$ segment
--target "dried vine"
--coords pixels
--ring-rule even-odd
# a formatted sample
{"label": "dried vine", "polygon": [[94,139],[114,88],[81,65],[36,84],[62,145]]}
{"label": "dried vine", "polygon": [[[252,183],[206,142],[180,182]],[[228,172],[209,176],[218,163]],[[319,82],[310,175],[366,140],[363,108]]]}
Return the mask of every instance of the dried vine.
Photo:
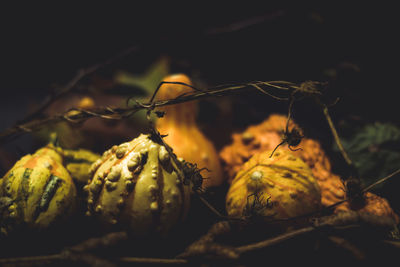
{"label": "dried vine", "polygon": [[111,233],[99,238],[92,238],[74,246],[65,249],[58,254],[30,257],[4,258],[0,259],[0,264],[11,264],[29,266],[29,264],[35,265],[39,262],[51,264],[52,263],[62,261],[84,263],[92,265],[100,264],[103,266],[116,266],[117,262],[150,264],[190,264],[194,261],[198,263],[206,261],[223,259],[228,260],[236,260],[240,259],[242,255],[253,251],[264,250],[299,237],[317,232],[343,249],[348,250],[352,253],[354,257],[362,259],[365,255],[348,241],[340,233],[350,227],[363,229],[366,233],[372,229],[383,232],[380,238],[381,242],[389,243],[396,249],[400,248],[397,242],[387,240],[386,233],[390,232],[395,226],[393,219],[361,212],[349,211],[333,215],[317,218],[311,221],[309,225],[302,228],[283,233],[273,237],[257,242],[234,247],[217,242],[216,239],[221,236],[232,235],[234,231],[239,231],[254,226],[247,224],[244,229],[242,222],[221,221],[214,224],[205,235],[190,245],[181,253],[174,258],[167,259],[157,258],[124,257],[110,258],[103,258],[95,254],[97,250],[110,247],[117,245],[119,242],[128,240],[128,235],[124,232]]}
{"label": "dried vine", "polygon": [[[81,123],[88,119],[95,117],[111,120],[117,120],[128,117],[140,110],[165,106],[201,99],[207,97],[217,97],[229,95],[245,89],[254,88],[269,96],[273,96],[280,100],[286,100],[289,98],[275,96],[266,89],[272,89],[272,88],[281,90],[290,91],[295,90],[301,86],[294,83],[282,81],[277,81],[259,82],[229,85],[221,85],[205,90],[196,89],[195,92],[182,95],[177,97],[177,98],[146,103],[140,103],[136,101],[132,106],[113,108],[111,107],[99,108],[92,110],[88,110],[75,108],[71,109],[64,113],[40,119],[33,118],[28,121],[7,129],[0,133],[0,143],[4,143],[20,136],[26,133],[32,132],[39,129],[44,126],[50,124],[54,124],[63,121],[67,121],[73,123]],[[162,82],[161,84],[170,82]]]}

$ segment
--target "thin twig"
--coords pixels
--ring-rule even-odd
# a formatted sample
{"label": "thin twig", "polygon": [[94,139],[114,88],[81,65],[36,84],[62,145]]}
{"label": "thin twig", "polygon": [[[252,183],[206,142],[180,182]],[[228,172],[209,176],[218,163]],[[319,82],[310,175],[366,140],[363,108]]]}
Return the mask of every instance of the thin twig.
{"label": "thin twig", "polygon": [[[78,70],[75,76],[67,83],[58,90],[54,90],[37,108],[24,118],[19,120],[16,124],[22,124],[27,122],[33,119],[43,112],[46,108],[52,104],[53,102],[69,92],[85,77],[94,73],[98,70],[109,65],[118,60],[138,50],[141,46],[137,45],[129,47],[120,53],[101,63],[99,63],[87,68]],[[260,16],[255,16],[248,19],[229,24],[222,27],[212,28],[206,30],[201,34],[205,36],[212,35],[217,35],[223,33],[230,33],[235,32],[244,28],[255,25],[278,18],[285,14],[285,12],[279,9],[277,12]]]}
{"label": "thin twig", "polygon": [[309,233],[315,230],[315,228],[313,227],[308,227],[296,230],[283,234],[273,238],[269,239],[256,243],[239,247],[235,249],[240,253],[244,253],[250,251],[261,249],[263,248],[272,246],[276,244],[281,243],[288,240],[303,234]]}
{"label": "thin twig", "polygon": [[277,100],[289,100],[286,98],[282,98],[274,95],[268,92],[263,89],[258,85],[254,83],[251,83],[253,84],[249,84],[252,86],[264,94],[265,94]]}
{"label": "thin twig", "polygon": [[[211,259],[209,256],[218,258],[237,259],[244,253],[267,248],[303,235],[318,231],[322,233],[331,233],[331,229],[338,231],[345,230],[347,226],[358,227],[365,227],[366,232],[371,231],[371,227],[376,230],[382,229],[389,232],[394,227],[395,223],[392,218],[360,212],[350,211],[340,213],[315,219],[311,225],[295,230],[258,242],[237,247],[231,247],[226,245],[215,243],[215,241],[218,236],[231,234],[238,227],[233,227],[232,222],[225,221],[221,221],[213,225],[206,234],[201,237],[185,249],[185,251],[174,259],[149,258],[131,257],[124,257],[113,259],[120,262],[131,263],[166,264],[186,264],[190,262],[186,259],[195,257]],[[41,256],[12,258],[6,258],[0,259],[1,264],[13,263],[15,264],[28,262],[30,263],[48,261],[52,262],[60,260],[65,261],[75,261],[89,263],[92,261],[112,265],[112,259],[107,260],[99,258],[92,254],[85,253],[87,247],[90,250],[98,245],[114,245],[120,234],[118,233],[113,233],[113,241],[109,242],[99,241],[103,238],[98,239],[92,239],[96,242],[82,242],[83,246],[78,245],[73,247],[85,248],[86,249],[76,251],[67,249],[58,254]],[[349,243],[345,240],[331,239],[333,242],[347,250],[357,253],[353,247],[349,247]],[[111,235],[107,235],[102,239],[108,239]],[[252,225],[247,223],[247,227],[255,227]],[[394,243],[397,248],[399,243]],[[354,256],[359,256],[362,254],[358,254]]]}
{"label": "thin twig", "polygon": [[[192,101],[211,96],[221,96],[231,94],[244,89],[254,88],[254,83],[248,83],[246,84],[242,84],[225,87],[218,86],[207,90],[200,90],[177,98],[152,102],[143,104],[138,102],[131,106],[126,108],[117,108],[113,109],[109,107],[90,111],[81,109],[74,109],[72,114],[68,112],[62,114],[58,114],[54,116],[41,119],[35,119],[7,129],[0,133],[0,143],[11,140],[25,133],[37,130],[46,125],[57,123],[62,121],[81,122],[94,117],[100,117],[106,119],[119,119],[127,117],[142,109],[148,109],[150,106],[154,108]],[[284,83],[280,81],[273,81],[271,82],[260,82],[256,84],[267,86],[268,87],[283,86]],[[287,83],[287,90],[293,89],[294,84],[291,83]]]}
{"label": "thin twig", "polygon": [[345,150],[342,144],[338,134],[331,117],[329,113],[328,107],[325,105],[323,105],[323,113],[329,125],[331,131],[333,135],[335,141],[344,159],[349,166],[350,167],[354,170],[354,165],[352,161]]}
{"label": "thin twig", "polygon": [[380,179],[372,184],[368,186],[364,189],[361,191],[364,193],[370,190],[374,187],[382,183],[383,183],[389,179],[400,173],[400,169],[397,170],[392,173],[381,179]]}
{"label": "thin twig", "polygon": [[[235,259],[239,258],[241,254],[270,247],[287,241],[297,237],[317,231],[324,233],[330,233],[332,228],[338,231],[345,230],[347,226],[356,227],[366,227],[366,231],[370,231],[370,227],[382,229],[388,231],[396,226],[392,218],[362,212],[350,211],[314,219],[312,226],[309,226],[281,234],[275,237],[258,242],[237,247],[232,247],[214,243],[217,236],[229,234],[233,231],[232,222],[222,221],[214,224],[206,234],[186,248],[184,252],[177,257],[182,258],[188,258],[197,257],[211,253],[218,256],[224,256],[228,259]],[[350,249],[349,244],[344,241],[335,243],[348,250]],[[253,227],[249,223],[246,227]],[[360,254],[355,255],[360,257]]]}
{"label": "thin twig", "polygon": [[119,262],[130,263],[134,263],[153,264],[164,264],[162,265],[169,264],[179,265],[182,264],[188,264],[188,261],[184,259],[173,259],[153,258],[149,258],[131,257],[122,257],[118,259]]}
{"label": "thin twig", "polygon": [[128,236],[126,232],[112,232],[114,233],[109,233],[102,237],[90,238],[74,246],[66,248],[65,251],[77,252],[81,253],[90,251],[98,249],[112,246],[117,244],[128,239]]}
{"label": "thin twig", "polygon": [[199,194],[198,193],[196,194],[202,202],[204,204],[218,217],[220,218],[218,219],[223,219],[233,221],[245,221],[245,219],[236,217],[232,217],[228,216],[222,214],[215,208],[203,197]]}
{"label": "thin twig", "polygon": [[[36,266],[40,263],[53,263],[57,261],[69,261],[86,263],[90,266],[117,266],[111,262],[107,260],[101,259],[91,254],[77,254],[73,256],[60,253],[60,254],[37,256],[24,257],[8,258],[4,258],[0,259],[0,264],[8,264],[21,265],[26,266],[26,264],[30,264]],[[157,264],[171,264],[175,265],[180,264],[188,264],[188,261],[184,259],[174,259],[152,258],[130,257],[121,257],[117,259],[118,262],[127,263]]]}
{"label": "thin twig", "polygon": [[25,262],[29,263],[32,262],[41,262],[50,261],[61,260],[65,258],[60,254],[53,254],[55,255],[51,255],[33,256],[25,257],[5,258],[0,258],[0,264],[24,263]]}
{"label": "thin twig", "polygon": [[356,259],[360,261],[365,260],[366,258],[366,256],[364,252],[356,246],[349,241],[342,237],[336,236],[328,236],[328,240],[329,240],[336,245],[341,248],[345,249],[345,250],[350,252],[354,257]]}

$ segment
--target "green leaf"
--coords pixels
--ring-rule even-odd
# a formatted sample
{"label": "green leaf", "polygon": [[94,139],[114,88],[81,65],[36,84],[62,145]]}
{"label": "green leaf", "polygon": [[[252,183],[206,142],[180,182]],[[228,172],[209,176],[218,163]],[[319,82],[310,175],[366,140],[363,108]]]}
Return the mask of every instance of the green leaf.
{"label": "green leaf", "polygon": [[143,90],[148,95],[154,92],[154,91],[165,76],[169,74],[169,62],[166,57],[162,57],[148,68],[144,74],[132,74],[128,72],[124,71],[120,71],[115,75],[114,79],[117,84],[138,88]]}
{"label": "green leaf", "polygon": [[[359,172],[361,179],[368,185],[380,178],[384,177],[396,170],[400,168],[400,128],[392,123],[385,123],[375,122],[377,123],[368,124],[358,130],[345,138],[341,138],[342,143]],[[334,150],[339,151],[335,143]]]}

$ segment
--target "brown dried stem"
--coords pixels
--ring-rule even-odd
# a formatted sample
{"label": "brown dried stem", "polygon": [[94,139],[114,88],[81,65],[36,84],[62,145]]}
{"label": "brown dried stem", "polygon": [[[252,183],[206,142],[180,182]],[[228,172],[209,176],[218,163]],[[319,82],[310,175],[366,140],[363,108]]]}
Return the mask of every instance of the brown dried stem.
{"label": "brown dried stem", "polygon": [[342,237],[336,236],[328,236],[328,240],[330,241],[337,246],[343,249],[348,251],[352,254],[354,258],[360,261],[365,260],[366,258],[366,254],[360,249],[351,242]]}
{"label": "brown dried stem", "polygon": [[130,116],[140,110],[159,107],[197,100],[203,98],[213,96],[223,96],[234,93],[240,90],[252,88],[256,85],[257,87],[264,86],[263,91],[266,92],[266,88],[273,88],[283,90],[295,90],[298,86],[294,83],[278,81],[271,81],[269,82],[258,82],[234,85],[225,85],[217,86],[208,90],[196,90],[196,92],[176,97],[178,98],[146,103],[141,103],[137,102],[133,105],[129,107],[123,108],[122,107],[116,108],[107,107],[89,111],[82,109],[72,109],[62,114],[58,114],[54,116],[41,119],[34,119],[7,129],[0,133],[0,143],[2,143],[13,139],[25,133],[35,131],[48,124],[54,124],[62,121],[77,122],[82,122],[90,118],[97,117],[105,119],[121,119]]}
{"label": "brown dried stem", "polygon": [[[216,238],[225,235],[230,235],[238,229],[242,229],[255,226],[251,224],[244,224],[241,222],[235,222],[221,221],[214,224],[207,233],[186,248],[184,252],[173,259],[126,257],[105,260],[96,256],[94,253],[87,253],[92,250],[112,246],[127,239],[126,233],[121,232],[108,234],[103,237],[90,239],[70,248],[66,248],[60,254],[30,257],[8,258],[0,259],[0,264],[32,264],[40,262],[73,261],[86,263],[91,265],[100,264],[108,266],[115,266],[114,262],[135,263],[160,264],[189,264],[191,259],[195,258],[201,260],[225,259],[236,260],[240,258],[242,254],[267,248],[278,244],[283,243],[295,238],[318,231],[322,234],[326,234],[326,237],[340,247],[351,252],[356,259],[364,259],[364,255],[362,251],[351,243],[343,236],[331,235],[333,228],[337,234],[349,227],[355,227],[364,228],[367,233],[370,229],[388,231],[394,228],[395,222],[390,217],[379,216],[362,212],[348,211],[315,219],[309,226],[281,234],[275,237],[258,242],[237,247],[233,247],[222,244],[216,243]],[[388,243],[393,242],[385,240],[383,236],[382,241]],[[400,248],[396,242],[393,248]]]}
{"label": "brown dried stem", "polygon": [[173,259],[153,258],[149,258],[131,257],[122,257],[118,259],[119,262],[130,263],[134,263],[153,264],[161,264],[166,265],[171,264],[175,265],[188,264],[188,261],[184,259]]}
{"label": "brown dried stem", "polygon": [[128,240],[128,236],[126,232],[114,232],[106,235],[102,237],[96,238],[91,238],[80,243],[79,244],[72,247],[66,248],[65,250],[71,251],[77,253],[81,253],[108,247],[113,246],[123,241]]}
{"label": "brown dried stem", "polygon": [[354,168],[354,165],[352,161],[345,150],[342,144],[339,136],[333,122],[331,117],[329,113],[328,107],[325,105],[323,105],[323,113],[329,125],[331,131],[333,135],[335,141],[343,157],[346,162],[350,167]]}
{"label": "brown dried stem", "polygon": [[395,171],[385,177],[378,180],[372,184],[363,189],[362,192],[364,193],[370,190],[374,187],[380,184],[385,182],[391,178],[399,174],[400,173],[400,169],[399,169]]}
{"label": "brown dried stem", "polygon": [[[229,234],[232,230],[232,222],[223,221],[214,224],[206,234],[188,247],[178,258],[189,258],[198,257],[211,254],[219,257],[223,256],[227,259],[238,259],[241,254],[256,250],[264,249],[300,236],[317,231],[324,233],[329,233],[331,229],[342,230],[347,226],[358,227],[372,227],[377,230],[382,229],[388,231],[395,227],[395,222],[390,218],[361,212],[349,211],[315,219],[312,225],[285,233],[256,243],[240,246],[236,248],[215,243],[216,237]],[[344,249],[351,251],[357,259],[362,258],[363,254],[360,250],[346,240],[345,238],[328,235],[328,239]]]}

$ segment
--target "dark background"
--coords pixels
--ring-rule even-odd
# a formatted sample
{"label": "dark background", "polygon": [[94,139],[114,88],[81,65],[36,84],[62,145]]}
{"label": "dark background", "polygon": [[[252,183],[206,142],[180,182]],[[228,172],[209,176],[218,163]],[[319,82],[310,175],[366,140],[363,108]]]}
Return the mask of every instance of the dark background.
{"label": "dark background", "polygon": [[[181,71],[192,75],[199,84],[206,86],[235,82],[282,80],[296,82],[309,80],[328,81],[330,85],[329,95],[340,97],[340,102],[330,110],[341,134],[343,121],[362,124],[378,121],[391,122],[400,127],[398,97],[399,50],[398,33],[399,17],[394,6],[379,4],[374,5],[358,4],[310,4],[282,6],[263,3],[265,7],[227,4],[220,7],[189,3],[181,6],[163,5],[155,2],[147,7],[115,4],[103,5],[97,3],[82,5],[43,5],[18,3],[14,6],[0,5],[0,130],[4,130],[26,115],[31,103],[40,103],[56,86],[66,84],[79,70],[107,60],[130,46],[139,46],[138,51],[100,70],[97,74],[106,77],[119,68],[134,73],[141,73],[160,56],[167,55],[171,60],[173,71]],[[233,102],[231,128],[224,128],[218,124],[219,100],[204,101],[199,119],[209,137],[215,142],[218,148],[230,142],[231,130],[241,130],[250,125],[260,122],[273,112],[287,112],[287,104],[265,97],[256,92],[250,92],[228,99]],[[342,158],[332,149],[332,138],[324,118],[316,106],[309,100],[296,104],[294,118],[306,131],[309,136],[319,140],[332,160],[335,172],[345,174]],[[9,156],[16,159],[26,153],[31,153],[38,145],[28,134],[0,147]],[[400,214],[399,182],[393,179],[380,193],[389,199],[396,211]],[[1,175],[7,170],[2,164]],[[100,144],[98,150],[108,149]]]}
{"label": "dark background", "polygon": [[[1,88],[0,107],[0,129],[4,130],[26,115],[29,103],[38,103],[58,85],[67,83],[78,70],[106,60],[130,46],[139,46],[138,51],[100,70],[97,74],[106,76],[117,69],[124,69],[134,73],[141,73],[161,55],[169,55],[174,71],[182,71],[190,74],[207,86],[233,82],[281,80],[300,82],[307,80],[329,81],[331,95],[340,97],[341,101],[331,110],[333,118],[340,128],[340,121],[355,120],[363,123],[377,121],[399,123],[397,89],[399,55],[397,38],[399,21],[394,6],[378,5],[334,4],[274,5],[269,4],[265,7],[231,4],[219,7],[191,3],[183,6],[161,5],[157,3],[147,7],[134,7],[112,4],[103,6],[97,3],[92,5],[75,5],[39,6],[33,3],[7,7],[2,3],[0,21],[1,37],[0,46]],[[271,112],[286,112],[287,106],[253,92],[239,98],[232,98],[235,104],[232,129],[240,129],[261,121]],[[339,174],[341,165],[340,157],[331,150],[332,139],[323,117],[313,103],[305,102],[297,106],[295,120],[307,129],[310,136],[319,139],[336,164]],[[28,135],[14,141],[7,149],[12,151],[23,146],[23,151],[31,152],[34,148]],[[202,123],[213,122],[213,112],[218,109],[214,103],[200,113]],[[219,148],[230,142],[230,133],[226,128],[224,133],[214,137]],[[207,131],[212,138],[216,129]]]}

